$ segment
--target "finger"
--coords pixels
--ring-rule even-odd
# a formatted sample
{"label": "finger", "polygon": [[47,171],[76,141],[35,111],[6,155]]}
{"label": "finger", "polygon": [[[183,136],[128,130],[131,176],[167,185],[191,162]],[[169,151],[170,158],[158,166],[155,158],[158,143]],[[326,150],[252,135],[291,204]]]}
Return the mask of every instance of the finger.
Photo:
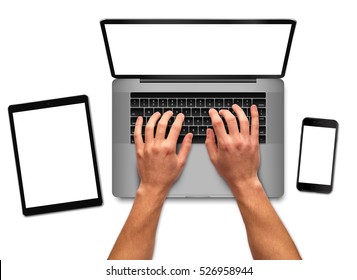
{"label": "finger", "polygon": [[211,161],[213,162],[216,157],[216,155],[218,151],[215,139],[214,133],[212,129],[208,128],[206,134],[206,140],[205,142],[208,153],[209,156]]}
{"label": "finger", "polygon": [[179,152],[178,155],[178,160],[181,166],[182,168],[186,162],[186,161],[192,145],[192,141],[193,135],[192,133],[188,133],[184,138]]}
{"label": "finger", "polygon": [[220,110],[219,114],[223,116],[227,124],[228,128],[229,134],[237,134],[239,133],[238,129],[238,125],[236,119],[232,113],[230,111],[226,110]]}
{"label": "finger", "polygon": [[139,116],[136,121],[135,125],[134,134],[134,140],[136,148],[137,151],[141,149],[143,146],[144,145],[142,135],[142,130],[143,118],[140,116]]}
{"label": "finger", "polygon": [[210,108],[209,113],[212,123],[213,127],[217,136],[218,140],[227,135],[223,122],[218,113],[215,109],[211,109]]}
{"label": "finger", "polygon": [[150,118],[145,128],[145,144],[150,143],[153,141],[154,137],[154,131],[156,124],[159,119],[161,115],[159,112],[155,112]]}
{"label": "finger", "polygon": [[247,118],[244,112],[241,107],[236,104],[235,103],[232,107],[238,117],[240,130],[240,133],[244,135],[249,135],[249,123]]}
{"label": "finger", "polygon": [[169,134],[167,138],[170,141],[174,141],[172,142],[177,143],[178,138],[180,134],[182,126],[184,119],[184,115],[181,113],[179,113],[175,118],[175,120],[170,129]]}
{"label": "finger", "polygon": [[172,111],[166,111],[163,115],[158,123],[156,132],[155,139],[159,139],[161,140],[165,139],[165,136],[169,119],[172,117],[173,113]]}
{"label": "finger", "polygon": [[250,109],[251,113],[251,135],[253,138],[254,139],[258,140],[259,134],[259,117],[258,110],[256,105],[252,105]]}

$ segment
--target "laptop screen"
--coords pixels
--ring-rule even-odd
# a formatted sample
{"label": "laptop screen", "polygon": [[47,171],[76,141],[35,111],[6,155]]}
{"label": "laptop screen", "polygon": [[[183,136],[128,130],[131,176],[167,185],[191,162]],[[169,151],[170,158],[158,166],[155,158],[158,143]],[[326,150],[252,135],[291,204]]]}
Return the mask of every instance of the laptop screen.
{"label": "laptop screen", "polygon": [[109,61],[113,77],[162,77],[173,76],[177,77],[192,76],[263,77],[284,77],[293,34],[295,26],[295,22],[291,20],[105,20],[101,23]]}

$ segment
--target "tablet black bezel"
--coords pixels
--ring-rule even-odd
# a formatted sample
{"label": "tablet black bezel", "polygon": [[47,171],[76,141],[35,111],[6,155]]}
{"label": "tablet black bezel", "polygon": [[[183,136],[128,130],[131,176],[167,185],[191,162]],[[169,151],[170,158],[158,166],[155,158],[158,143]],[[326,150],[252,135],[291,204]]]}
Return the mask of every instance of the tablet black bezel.
{"label": "tablet black bezel", "polygon": [[[335,160],[336,151],[337,143],[338,125],[337,121],[329,119],[311,118],[305,118],[302,122],[300,144],[299,161],[298,166],[297,181],[296,185],[298,190],[303,191],[315,192],[322,193],[328,193],[332,192],[334,176]],[[304,127],[306,126],[310,126],[323,127],[334,128],[336,129],[335,134],[334,146],[333,159],[330,185],[317,184],[311,183],[305,183],[299,182],[300,169],[301,159],[302,145],[303,141]]]}
{"label": "tablet black bezel", "polygon": [[[105,45],[108,60],[111,74],[113,78],[128,78],[151,79],[246,79],[269,78],[281,78],[285,76],[289,56],[296,24],[296,21],[291,19],[105,19],[100,21],[101,29]],[[263,73],[256,75],[187,75],[183,74],[179,75],[147,75],[143,74],[125,75],[116,75],[115,72],[110,50],[108,39],[105,27],[106,24],[291,24],[290,32],[282,69],[281,74],[273,75],[267,75]]]}
{"label": "tablet black bezel", "polygon": [[[56,99],[47,100],[35,102],[11,105],[8,108],[10,123],[15,158],[18,178],[21,199],[23,214],[26,216],[68,210],[89,207],[94,206],[98,206],[102,204],[102,199],[99,176],[92,128],[88,97],[85,95],[76,96]],[[17,144],[15,127],[13,115],[14,113],[32,110],[43,109],[68,105],[79,104],[84,102],[85,106],[90,142],[97,190],[97,198],[54,204],[35,207],[26,207],[24,192],[24,188],[22,179],[20,162]]]}

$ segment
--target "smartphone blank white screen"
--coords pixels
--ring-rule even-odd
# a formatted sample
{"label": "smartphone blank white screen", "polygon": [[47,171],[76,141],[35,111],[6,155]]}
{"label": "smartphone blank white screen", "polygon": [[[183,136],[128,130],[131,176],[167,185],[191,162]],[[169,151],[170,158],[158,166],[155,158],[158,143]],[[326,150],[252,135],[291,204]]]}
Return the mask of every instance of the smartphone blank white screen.
{"label": "smartphone blank white screen", "polygon": [[310,126],[304,126],[304,127],[301,151],[301,155],[299,179],[299,183],[308,183],[326,185],[331,185],[333,162],[336,129],[334,128]]}
{"label": "smartphone blank white screen", "polygon": [[86,112],[84,103],[69,105],[19,112],[13,114],[22,179],[26,208],[98,198],[94,168]]}
{"label": "smartphone blank white screen", "polygon": [[281,75],[291,28],[291,24],[106,24],[105,26],[114,70],[116,75]]}

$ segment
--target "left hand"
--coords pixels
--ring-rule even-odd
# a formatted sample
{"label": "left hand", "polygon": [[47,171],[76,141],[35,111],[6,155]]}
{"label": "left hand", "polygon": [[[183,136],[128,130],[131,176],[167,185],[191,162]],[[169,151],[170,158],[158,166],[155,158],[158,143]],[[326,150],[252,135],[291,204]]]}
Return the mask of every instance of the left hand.
{"label": "left hand", "polygon": [[[137,165],[139,175],[141,180],[139,190],[144,190],[162,197],[166,197],[171,187],[181,173],[184,166],[190,150],[192,142],[193,133],[188,133],[183,140],[181,148],[178,154],[176,152],[177,141],[181,130],[184,119],[184,115],[181,113],[177,115],[166,139],[165,138],[168,122],[173,115],[172,111],[166,111],[160,119],[161,114],[158,111],[151,116],[145,128],[145,144],[142,137],[142,127],[143,121],[142,117],[138,117],[135,127],[134,135],[134,139],[136,147]],[[154,129],[158,121],[156,133],[154,136]]]}

